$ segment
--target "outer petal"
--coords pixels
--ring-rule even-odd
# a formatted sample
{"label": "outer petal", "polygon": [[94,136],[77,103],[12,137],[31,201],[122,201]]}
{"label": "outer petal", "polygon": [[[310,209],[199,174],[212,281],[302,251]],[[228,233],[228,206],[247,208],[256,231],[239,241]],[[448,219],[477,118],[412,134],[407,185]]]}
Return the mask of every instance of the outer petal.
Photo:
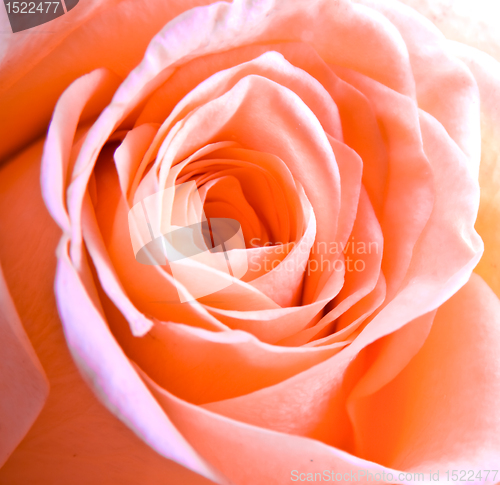
{"label": "outer petal", "polygon": [[[0,220],[2,231],[0,242],[0,254],[8,286],[26,331],[47,374],[50,384],[50,393],[46,405],[35,423],[24,439],[0,470],[0,483],[19,485],[41,483],[85,485],[92,483],[134,485],[138,483],[156,484],[177,483],[205,485],[213,482],[193,473],[156,453],[100,404],[80,375],[70,355],[57,312],[53,289],[56,260],[54,252],[61,233],[44,207],[39,186],[42,143],[38,143],[3,167],[0,173]],[[16,411],[29,413],[29,409],[20,407]],[[9,309],[2,299],[2,312]],[[20,431],[24,431],[20,421],[16,421]],[[5,443],[3,427],[0,442]],[[3,331],[0,346],[4,341]]]}
{"label": "outer petal", "polygon": [[[445,471],[455,469],[475,471],[497,469],[500,462],[500,415],[498,411],[500,404],[500,301],[480,277],[474,273],[468,283],[438,310],[429,336],[420,350],[407,366],[393,381],[376,393],[358,401],[355,414],[355,425],[364,435],[363,457],[398,469],[441,472],[441,479],[446,479]],[[487,482],[496,483],[492,472]]]}
{"label": "outer petal", "polygon": [[498,28],[498,18],[500,14],[500,5],[497,1],[485,0],[476,0],[472,2],[468,0],[399,0],[416,10],[434,23],[448,39],[464,43],[484,51],[500,61],[500,32]]}
{"label": "outer petal", "polygon": [[469,164],[473,173],[477,174],[480,155],[479,108],[477,87],[471,74],[460,61],[446,51],[446,39],[430,22],[410,8],[405,7],[395,0],[361,0],[381,12],[397,27],[403,38],[408,50],[416,86],[418,106],[438,120],[444,127],[449,135],[469,158]]}
{"label": "outer petal", "polygon": [[500,295],[500,274],[499,270],[500,260],[500,117],[500,64],[491,57],[475,49],[456,42],[449,42],[450,50],[462,59],[469,67],[475,77],[479,87],[481,99],[481,108],[482,152],[479,176],[479,180],[481,191],[481,198],[476,228],[483,239],[485,247],[485,252],[475,271],[482,276],[499,297]]}
{"label": "outer petal", "polygon": [[131,428],[150,446],[159,453],[207,477],[214,478],[224,484],[223,478],[194,451],[190,445],[175,428],[144,386],[116,341],[110,333],[105,321],[93,303],[82,283],[68,256],[68,241],[63,239],[58,248],[59,258],[56,276],[56,292],[58,296],[58,304],[68,345],[75,361],[84,374],[87,381],[107,407]]}
{"label": "outer petal", "polygon": [[[145,375],[143,377],[155,394],[159,402],[198,451],[226,474],[233,483],[240,485],[280,485],[292,481],[306,481],[307,473],[311,474],[307,481],[319,481],[325,469],[329,475],[339,473],[347,477],[343,482],[358,481],[362,483],[371,483],[366,478],[366,473],[392,473],[393,478],[397,476],[397,472],[372,462],[367,461],[313,439],[274,431],[227,418],[176,398],[158,386]],[[403,480],[397,483],[410,483]],[[300,479],[299,473],[304,473]]]}
{"label": "outer petal", "polygon": [[48,394],[48,382],[46,376],[22,326],[6,285],[0,267],[0,353],[1,357],[0,372],[0,427],[1,431],[0,450],[0,467],[28,431],[44,405]]}

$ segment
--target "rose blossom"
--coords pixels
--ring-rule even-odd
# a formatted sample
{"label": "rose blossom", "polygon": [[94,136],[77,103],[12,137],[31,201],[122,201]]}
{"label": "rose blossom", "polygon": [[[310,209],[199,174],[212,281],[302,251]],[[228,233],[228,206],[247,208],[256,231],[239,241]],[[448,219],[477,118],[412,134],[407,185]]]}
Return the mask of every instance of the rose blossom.
{"label": "rose blossom", "polygon": [[[2,432],[0,479],[7,483],[284,483],[319,473],[380,474],[386,482],[411,483],[405,474],[467,470],[479,481],[495,482],[495,478],[476,478],[500,463],[499,417],[499,307],[496,270],[496,245],[499,67],[491,57],[444,38],[427,20],[402,5],[390,2],[248,0],[200,7],[128,4],[75,9],[57,21],[61,27],[34,52],[34,37],[24,36],[4,48],[3,103],[6,135],[0,150],[8,160],[0,177],[2,352],[0,427]],[[162,190],[195,181],[206,218],[238,220],[247,248],[227,251],[232,269],[248,263],[248,272],[240,279],[189,260],[182,263],[194,276],[178,281],[173,265],[140,265],[131,238],[128,211]],[[173,213],[186,225],[202,222],[204,217],[192,191],[162,205],[161,217],[173,225]],[[486,243],[478,274],[470,274],[482,256],[483,243],[473,228],[479,208],[477,227]],[[33,142],[53,112],[47,135]],[[210,295],[222,280],[232,283]],[[201,288],[204,296],[190,299]]]}

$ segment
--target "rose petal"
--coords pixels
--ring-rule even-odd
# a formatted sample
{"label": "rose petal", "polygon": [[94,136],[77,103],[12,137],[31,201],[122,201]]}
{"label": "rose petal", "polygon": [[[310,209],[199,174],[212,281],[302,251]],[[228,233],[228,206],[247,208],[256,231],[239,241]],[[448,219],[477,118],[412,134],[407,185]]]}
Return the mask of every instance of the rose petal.
{"label": "rose petal", "polygon": [[0,403],[0,427],[2,431],[2,439],[0,443],[0,467],[2,466],[24,437],[38,416],[46,401],[49,390],[49,384],[44,371],[23,328],[10,295],[0,267],[0,354],[2,358],[2,364],[0,368],[0,392],[2,396]]}
{"label": "rose petal", "polygon": [[[161,130],[165,133],[176,123],[197,107],[220,96],[231,89],[239,81],[245,77],[255,75],[264,77],[289,89],[299,96],[304,103],[315,113],[326,132],[337,139],[342,140],[342,130],[336,106],[324,88],[315,78],[290,63],[278,52],[267,51],[252,60],[245,62],[233,52],[223,53],[208,60],[203,57],[181,67],[172,78],[167,80],[149,99],[144,109],[147,113],[140,116],[137,122],[139,125],[144,119],[165,120]],[[187,78],[185,73],[190,74],[195,68],[203,73],[208,69],[204,65],[209,63],[210,71],[216,72],[212,75],[198,84],[193,84],[193,78]],[[181,82],[176,79],[182,76],[182,90],[186,90],[186,83],[194,88],[183,98],[172,92],[171,84]],[[225,69],[227,61],[238,62],[235,66]],[[257,54],[265,48],[253,47],[251,52]],[[173,97],[179,97],[179,102],[172,108]],[[248,47],[243,49],[242,55],[247,54]],[[221,65],[222,70],[216,70],[217,64]]]}
{"label": "rose petal", "polygon": [[[111,335],[108,328],[99,311],[94,307],[75,270],[72,266],[68,254],[68,241],[63,239],[58,248],[59,257],[56,278],[56,291],[59,297],[58,303],[68,345],[75,361],[91,386],[106,406],[129,426],[148,444],[159,453],[208,478],[224,481],[220,475],[196,453],[178,432],[164,413],[158,408],[157,404],[141,383],[125,355]],[[74,301],[79,301],[79,306],[75,309]]]}
{"label": "rose petal", "polygon": [[481,197],[476,227],[484,242],[485,251],[475,271],[483,277],[496,294],[500,296],[500,278],[498,268],[498,249],[500,245],[500,232],[499,228],[500,212],[499,192],[500,182],[500,112],[499,108],[500,100],[500,64],[486,54],[462,44],[450,42],[449,47],[452,52],[464,61],[471,70],[478,84],[481,98],[481,132],[482,140],[479,179],[481,191]]}
{"label": "rose petal", "polygon": [[366,444],[371,441],[372,434],[367,440],[365,427],[359,426],[358,417],[360,407],[360,401],[364,404],[366,396],[373,394],[397,376],[420,350],[425,343],[432,326],[436,311],[433,311],[416,319],[395,332],[377,341],[359,354],[357,359],[363,362],[366,372],[357,383],[350,395],[347,402],[350,417],[354,427],[356,456],[370,457],[378,463],[385,463],[384,459],[378,461],[378,457],[384,456],[387,448],[391,447],[390,440],[378,440],[376,453],[377,459],[373,456],[374,448],[372,443]]}
{"label": "rose petal", "polygon": [[[336,72],[368,98],[380,123],[388,153],[388,176],[381,225],[384,236],[384,251],[387,256],[383,260],[382,266],[387,282],[388,299],[392,297],[401,283],[410,262],[414,246],[431,213],[433,201],[432,175],[428,161],[423,149],[419,124],[417,104],[412,100],[358,73],[334,67]],[[414,210],[417,205],[418,211]]]}
{"label": "rose petal", "polygon": [[489,54],[500,62],[500,37],[496,21],[499,14],[499,3],[488,0],[477,0],[473,3],[466,0],[454,0],[451,9],[449,0],[398,0],[408,5],[433,22],[445,36],[448,39],[469,45]]}
{"label": "rose petal", "polygon": [[119,79],[109,71],[100,69],[78,79],[66,90],[57,103],[44,147],[44,160],[42,164],[42,188],[45,202],[55,220],[65,231],[69,231],[69,221],[66,207],[65,194],[66,187],[73,168],[70,164],[70,156],[78,124],[96,115],[108,104],[119,83]]}
{"label": "rose petal", "polygon": [[133,176],[137,171],[142,161],[143,157],[146,153],[158,130],[159,125],[151,123],[145,123],[128,132],[122,143],[117,149],[114,154],[115,161],[121,188],[124,197],[127,198],[133,180]]}
{"label": "rose petal", "polygon": [[[373,477],[379,472],[378,480],[382,480],[382,473],[392,473],[393,479],[398,476],[396,471],[372,462],[364,460],[338,449],[315,440],[274,431],[265,428],[249,425],[214,413],[176,398],[158,386],[142,372],[143,378],[165,411],[171,417],[200,453],[213,463],[234,483],[245,485],[253,485],[257,483],[282,483],[300,480],[291,472],[302,473],[303,481],[309,476],[308,481],[313,481],[327,469],[330,478],[338,472],[347,481],[370,482],[365,478],[368,471]],[[398,483],[410,483],[402,479]],[[220,449],[227,450],[222,455]]]}
{"label": "rose petal", "polygon": [[[280,341],[280,344],[290,346],[304,344],[314,339],[319,338],[342,329],[340,325],[335,325],[335,321],[346,311],[375,289],[381,273],[381,264],[383,252],[383,236],[379,225],[365,191],[362,190],[356,219],[351,239],[344,246],[343,251],[346,255],[345,265],[347,269],[344,285],[334,301],[334,308],[313,326],[293,334],[289,337]],[[336,333],[335,342],[345,337],[346,332]],[[364,252],[358,253],[360,243]],[[357,262],[363,262],[362,266]]]}
{"label": "rose petal", "polygon": [[383,13],[398,29],[406,44],[415,81],[419,108],[427,112],[438,120],[469,158],[471,171],[477,175],[480,156],[479,103],[476,83],[467,68],[453,56],[448,55],[446,48],[446,39],[436,28],[413,10],[396,1],[360,0],[365,4]]}
{"label": "rose petal", "polygon": [[[362,440],[361,456],[389,466],[426,472],[439,470],[445,478],[447,469],[473,470],[475,479],[476,472],[496,468],[500,458],[500,439],[497,431],[500,417],[497,411],[500,401],[500,362],[498,356],[500,341],[500,301],[479,276],[473,274],[468,283],[438,310],[429,336],[418,353],[398,376],[378,392],[355,403],[354,421]],[[495,483],[493,471],[488,478],[488,483]]]}
{"label": "rose petal", "polygon": [[243,395],[279,382],[304,370],[334,355],[345,343],[334,347],[318,349],[299,349],[280,347],[264,344],[247,332],[238,331],[212,332],[181,324],[167,322],[157,326],[145,339],[131,339],[124,336],[123,343],[129,357],[133,360],[157,383],[177,396],[196,404],[202,404]]}

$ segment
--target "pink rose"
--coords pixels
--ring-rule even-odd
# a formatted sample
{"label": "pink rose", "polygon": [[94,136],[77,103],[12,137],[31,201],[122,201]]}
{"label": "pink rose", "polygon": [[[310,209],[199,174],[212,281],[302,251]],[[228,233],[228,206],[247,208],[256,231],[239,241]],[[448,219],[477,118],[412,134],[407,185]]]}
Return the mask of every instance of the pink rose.
{"label": "pink rose", "polygon": [[[4,113],[0,186],[1,338],[0,403],[0,483],[181,483],[260,484],[317,481],[408,483],[443,480],[494,483],[500,480],[500,360],[500,312],[497,252],[500,67],[491,56],[446,38],[424,17],[398,2],[243,0],[232,3],[108,3],[87,7],[82,4],[48,24],[6,38],[0,75],[0,104]],[[453,14],[436,22],[448,37],[468,42]],[[416,6],[433,19],[428,3]]]}

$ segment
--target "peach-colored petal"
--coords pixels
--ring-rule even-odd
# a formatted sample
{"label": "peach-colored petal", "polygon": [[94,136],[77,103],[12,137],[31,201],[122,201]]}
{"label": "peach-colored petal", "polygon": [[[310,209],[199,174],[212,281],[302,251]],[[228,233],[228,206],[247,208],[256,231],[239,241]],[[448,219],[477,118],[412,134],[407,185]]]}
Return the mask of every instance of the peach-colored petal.
{"label": "peach-colored petal", "polygon": [[[271,308],[275,305],[268,304],[271,302],[253,292],[252,288],[247,286],[238,280],[234,280],[232,287],[227,290],[223,290],[218,296],[228,295],[223,297],[225,301],[233,301],[234,299],[233,293],[239,288],[248,296],[243,301],[248,302],[248,309],[255,308],[253,309]],[[77,265],[81,264],[78,262],[81,257],[79,251],[79,245],[76,234],[80,231],[79,227],[77,223],[78,219],[76,219],[72,227],[73,234],[72,257],[75,261]],[[73,203],[74,210],[77,210],[78,197],[72,195],[78,193],[71,189],[81,187],[76,190],[81,190],[82,185],[76,185],[83,183],[84,179],[81,177],[77,177],[69,190],[70,198],[69,196],[70,205]],[[91,146],[90,144],[92,140],[92,135],[90,132],[80,152],[79,160],[84,160],[83,155],[85,152],[85,146]],[[190,143],[193,144],[193,138],[192,136],[188,143],[183,144],[183,150],[187,150]],[[334,176],[334,165],[330,165],[331,168],[327,168],[328,171],[333,170],[332,176]],[[199,113],[201,113],[203,108],[202,108],[195,113],[200,117]],[[329,201],[318,201],[324,205]],[[294,144],[299,143],[295,136]],[[74,170],[79,171],[78,163]],[[73,216],[79,217],[76,211]],[[102,138],[102,134],[100,131],[98,136]],[[330,208],[335,206],[335,204],[330,204]],[[282,145],[282,147],[288,149],[287,147]],[[97,127],[96,123],[93,128]],[[88,170],[89,166],[84,169]],[[254,79],[260,79],[259,77]],[[80,178],[82,182],[79,182]]]}
{"label": "peach-colored petal", "polygon": [[[480,258],[483,248],[482,242],[473,227],[478,205],[478,188],[469,167],[467,158],[454,142],[448,137],[443,127],[432,116],[420,111],[419,118],[422,131],[423,146],[433,170],[434,185],[437,189],[433,209],[430,218],[415,246],[410,265],[401,289],[392,301],[388,302],[381,311],[356,339],[354,346],[361,348],[373,339],[375,333],[380,337],[389,333],[389,328],[396,330],[406,323],[437,308],[460,288],[468,279],[472,270]],[[446,247],[446,251],[436,252],[436,243],[441,247]]]}
{"label": "peach-colored petal", "polygon": [[[380,276],[383,251],[383,238],[381,230],[365,191],[362,190],[358,208],[357,216],[350,240],[343,245],[343,251],[346,256],[344,264],[346,268],[344,285],[334,301],[334,308],[330,311],[313,326],[295,333],[279,342],[283,345],[302,345],[316,338],[320,338],[332,333],[334,328],[337,332],[335,338],[337,342],[346,335],[338,333],[342,328],[334,324],[336,320],[346,311],[375,289]],[[358,253],[360,243],[363,253]]]}
{"label": "peach-colored petal", "polygon": [[119,83],[119,79],[107,70],[100,69],[78,79],[66,90],[57,103],[44,147],[44,159],[42,173],[42,187],[45,202],[55,220],[66,231],[70,230],[65,198],[66,187],[73,168],[70,164],[70,157],[73,144],[78,125],[95,116],[108,104]]}
{"label": "peach-colored petal", "polygon": [[[261,176],[262,180],[257,191],[257,187],[247,188],[246,197],[262,219],[266,222],[267,226],[276,230],[283,237],[269,242],[273,244],[296,241],[303,235],[306,224],[304,220],[303,196],[302,192],[287,166],[282,159],[270,153],[234,147],[220,148],[211,154],[200,157],[199,161],[186,165],[183,171],[187,174],[197,171],[221,170],[230,167],[243,167],[256,172],[253,177]],[[263,246],[269,241],[261,240],[250,241],[250,247]],[[268,188],[271,193],[270,198],[265,194],[260,195],[259,190],[264,187]],[[268,209],[272,206],[278,206],[280,211],[272,212]],[[184,175],[176,179],[180,182],[185,180]],[[356,169],[349,176],[355,179]],[[354,161],[348,165],[355,165],[357,161]],[[247,184],[247,180],[242,180],[242,183]]]}
{"label": "peach-colored petal", "polygon": [[[79,219],[78,212],[78,200],[82,192],[81,191],[85,183],[85,179],[82,179],[82,183],[79,188],[76,192],[70,188],[70,194],[75,193],[77,198],[70,197],[70,201],[75,199],[74,215],[76,218],[75,222],[77,223],[73,225],[73,235],[78,239],[73,238],[74,240],[74,245],[72,250],[73,258],[78,266],[80,265],[79,256],[80,252],[78,247],[80,243],[79,244],[78,237],[79,230],[78,217]],[[86,158],[82,152],[80,159],[84,164]],[[93,142],[91,144],[87,144],[88,147],[92,149],[95,154],[95,147],[92,148]],[[99,136],[102,140],[103,130],[99,130]],[[337,285],[333,285],[333,295],[337,291],[336,286]],[[78,172],[81,168],[77,165]],[[88,140],[92,140],[92,136],[90,136]],[[108,110],[110,114],[113,110]],[[116,98],[119,98],[118,94]],[[109,117],[108,115],[108,119],[112,119]],[[93,128],[97,128],[97,126]],[[85,152],[85,150],[82,151]]]}
{"label": "peach-colored petal", "polygon": [[359,91],[336,76],[316,51],[306,44],[297,44],[291,43],[272,48],[280,51],[291,63],[298,66],[320,81],[337,105],[341,119],[344,142],[360,156],[363,162],[363,183],[369,195],[376,214],[380,217],[387,177],[387,150],[382,137],[374,111],[367,98]]}
{"label": "peach-colored petal", "polygon": [[381,272],[379,278],[373,290],[358,302],[348,309],[338,317],[335,328],[335,332],[328,336],[310,342],[305,346],[328,345],[332,343],[339,342],[345,339],[352,341],[360,333],[362,324],[367,325],[366,320],[375,312],[380,308],[385,300],[386,294],[386,284],[384,275]]}
{"label": "peach-colored petal", "polygon": [[[272,66],[265,67],[267,56],[261,55],[267,51],[279,52],[294,66],[300,67],[293,72],[298,75],[303,70],[319,81],[335,101],[341,113],[342,125],[347,144],[363,157],[364,165],[364,182],[378,214],[381,196],[383,195],[385,173],[384,148],[372,111],[363,95],[336,77],[314,49],[306,43],[290,43],[244,46],[225,52],[199,57],[181,66],[150,98],[136,123],[138,124],[151,121],[161,122],[174,111],[177,102],[181,102],[181,109],[177,107],[176,112],[186,111],[185,104],[190,102],[193,107],[197,105],[194,101],[206,95],[205,91],[210,86],[215,90],[225,80],[238,73],[259,73],[289,87],[302,86],[288,76],[290,68],[285,66],[286,77]],[[308,101],[315,98],[308,95],[305,99],[306,103],[315,113],[326,129],[329,125],[325,120],[324,108]],[[190,91],[209,76],[227,69],[228,71],[213,77],[210,83],[205,82],[200,94],[194,95]],[[242,67],[231,68],[242,63]],[[303,88],[299,91],[303,96]],[[359,133],[363,133],[363,137],[359,137]]]}
{"label": "peach-colored petal", "polygon": [[[498,356],[500,341],[500,303],[497,297],[478,275],[473,274],[469,282],[438,310],[429,336],[420,350],[400,374],[381,390],[356,402],[354,407],[355,425],[361,438],[360,456],[386,465],[411,470],[440,472],[443,480],[447,469],[474,470],[475,481],[485,481],[475,477],[479,470],[496,469],[500,459],[499,415],[497,411],[500,401],[500,364]],[[492,471],[486,483],[496,483]],[[383,447],[378,437],[382,429],[384,434]]]}
{"label": "peach-colored petal", "polygon": [[344,449],[349,449],[352,431],[345,407],[347,387],[350,383],[346,383],[346,371],[350,362],[357,352],[352,352],[353,342],[337,354],[315,366],[274,385],[253,392],[246,395],[202,405],[206,409],[240,422],[271,430],[298,435],[311,437]]}
{"label": "peach-colored petal", "polygon": [[114,154],[115,161],[121,188],[124,197],[127,198],[132,182],[132,177],[137,171],[144,156],[158,129],[158,125],[151,123],[145,123],[127,133],[122,143],[117,149]]}
{"label": "peach-colored petal", "polygon": [[132,333],[136,336],[142,336],[150,330],[154,323],[135,307],[128,297],[123,287],[117,278],[115,272],[110,263],[109,258],[102,246],[103,246],[91,206],[89,197],[84,204],[83,215],[83,222],[85,226],[85,240],[87,247],[100,279],[104,287],[108,294],[116,303],[120,309],[127,317],[129,321]]}
{"label": "peach-colored petal", "polygon": [[431,329],[435,316],[436,310],[435,310],[419,317],[397,331],[377,341],[371,346],[367,347],[368,361],[372,355],[378,356],[376,362],[371,362],[366,374],[362,377],[353,390],[350,399],[354,400],[358,398],[375,392],[393,379],[399,373],[400,369],[404,368],[425,342]]}
{"label": "peach-colored petal", "polygon": [[213,217],[230,218],[236,220],[241,224],[241,228],[246,239],[249,240],[247,234],[256,238],[263,233],[263,228],[260,227],[263,222],[257,215],[254,209],[245,196],[239,177],[235,176],[234,170],[222,170],[205,179],[203,185],[198,189],[205,211],[206,216],[210,218]]}
{"label": "peach-colored petal", "polygon": [[321,314],[321,310],[327,302],[326,300],[320,300],[310,304],[297,307],[289,307],[254,311],[228,310],[216,308],[212,306],[206,309],[221,322],[233,329],[243,330],[254,335],[264,342],[271,343],[275,343],[317,322],[320,318]]}
{"label": "peach-colored petal", "polygon": [[[433,311],[416,319],[395,332],[377,341],[363,351],[357,358],[362,361],[366,369],[366,373],[362,376],[353,389],[347,402],[350,417],[354,427],[356,456],[367,456],[365,438],[362,431],[356,425],[356,412],[359,401],[377,391],[397,376],[420,350],[425,343],[432,326],[436,311]],[[377,452],[382,456],[384,447],[391,446],[391,440],[379,440]]]}
{"label": "peach-colored petal", "polygon": [[347,244],[347,240],[354,226],[356,217],[361,190],[361,180],[363,169],[363,161],[355,151],[329,136],[328,137],[333,149],[339,170],[341,181],[341,209],[335,242]]}
{"label": "peach-colored petal", "polygon": [[[292,481],[319,481],[337,481],[370,483],[375,480],[384,484],[382,476],[389,478],[392,473],[392,483],[411,484],[404,476],[398,477],[400,472],[354,456],[342,450],[311,439],[278,432],[233,420],[185,402],[173,396],[156,384],[146,374],[141,375],[163,408],[199,452],[214,464],[234,483],[249,485],[264,483],[280,484]],[[328,476],[328,480],[323,475],[326,469]],[[368,472],[372,474],[370,479]]]}
{"label": "peach-colored petal", "polygon": [[335,67],[336,72],[368,98],[382,127],[388,154],[388,177],[381,221],[382,230],[384,234],[384,249],[389,256],[383,259],[382,267],[387,280],[388,298],[392,297],[401,283],[410,262],[414,246],[431,213],[433,202],[432,174],[429,163],[423,149],[420,131],[417,105],[413,100],[394,91],[358,73]]}
{"label": "peach-colored petal", "polygon": [[167,322],[155,327],[150,334],[141,340],[125,338],[124,342],[129,356],[157,383],[177,396],[196,404],[201,404],[246,394],[281,381],[306,369],[334,355],[344,344],[329,348],[315,349],[299,349],[280,347],[264,344],[247,332],[238,331],[212,332],[181,324]]}
{"label": "peach-colored petal", "polygon": [[[337,108],[325,89],[315,78],[291,64],[278,52],[267,51],[258,57],[247,62],[242,62],[241,57],[234,58],[234,52],[228,53],[223,53],[211,61],[210,68],[214,69],[215,61],[223,65],[227,58],[238,64],[230,68],[218,71],[207,79],[197,85],[193,85],[193,89],[170,111],[172,103],[171,80],[167,80],[161,88],[150,97],[144,109],[146,112],[154,110],[154,114],[150,112],[139,117],[138,124],[144,119],[166,119],[161,129],[165,133],[176,123],[197,107],[225,93],[244,77],[258,75],[275,82],[289,89],[299,96],[304,103],[315,113],[326,132],[336,138],[342,140],[342,130]],[[182,68],[175,74],[179,75],[187,71],[191,74],[193,67],[188,64],[188,69]],[[208,63],[205,58],[195,60],[202,66]],[[192,85],[193,79],[187,79],[183,76],[183,80]],[[256,49],[254,46],[253,51],[257,50],[256,54],[264,48]]]}
{"label": "peach-colored petal", "polygon": [[[119,180],[109,152],[106,156],[102,153],[94,171],[96,199],[93,208],[87,205],[86,210],[90,213],[95,209],[95,222],[92,216],[85,236],[98,256],[94,263],[99,263],[99,269],[107,275],[101,283],[109,294],[110,286],[122,286],[126,294],[141,312],[154,316],[160,320],[180,321],[216,330],[226,328],[210,315],[196,300],[184,305],[180,305],[175,282],[172,277],[163,267],[138,264],[135,259],[131,244],[127,219],[127,213],[130,208],[119,186]],[[192,155],[195,158],[218,148],[217,144],[207,147]],[[124,305],[118,300],[114,299],[115,304]],[[189,163],[191,157],[185,161]]]}
{"label": "peach-colored petal", "polygon": [[[262,264],[266,270],[268,269],[267,265],[271,264],[271,271],[268,271],[263,275],[256,279],[251,281],[251,285],[268,295],[283,307],[300,305],[301,294],[303,289],[304,273],[307,269],[309,255],[316,235],[316,221],[312,207],[301,190],[299,190],[303,200],[306,227],[304,233],[298,241],[292,241],[293,247],[280,264],[276,266],[269,256],[265,257]],[[291,328],[290,322],[287,323],[288,333],[290,332]],[[275,334],[271,340],[279,340]],[[278,328],[275,326],[274,330],[279,332]],[[262,248],[266,251],[271,248]]]}
{"label": "peach-colored petal", "polygon": [[[96,255],[95,263],[103,276],[101,284],[110,297],[115,294],[112,299],[119,308],[129,304],[122,300],[124,291],[126,296],[140,312],[154,316],[159,319],[187,322],[205,328],[216,330],[227,328],[215,319],[196,301],[180,305],[176,286],[171,276],[159,266],[145,266],[137,263],[131,245],[129,230],[126,221],[129,208],[119,187],[117,176],[112,163],[98,167],[98,177],[99,191],[107,195],[101,197],[95,209],[95,216],[91,216],[94,209],[90,204],[86,207],[89,217],[85,236]],[[129,320],[136,311],[132,309],[132,313],[125,314]],[[113,293],[111,289],[120,287],[119,293]]]}
{"label": "peach-colored petal", "polygon": [[[112,336],[98,308],[96,308],[83,285],[79,275],[72,266],[68,254],[68,240],[63,239],[58,246],[58,265],[56,275],[56,292],[58,296],[58,306],[65,332],[66,340],[74,359],[88,382],[106,406],[115,413],[147,443],[160,454],[206,477],[223,481],[217,471],[202,459],[198,455],[179,433],[143,385],[124,354]],[[78,301],[80,305],[76,309],[73,301]]]}
{"label": "peach-colored petal", "polygon": [[44,371],[23,328],[10,295],[0,267],[0,353],[2,361],[0,368],[0,393],[2,397],[0,401],[0,427],[2,431],[2,438],[0,442],[0,467],[2,466],[26,434],[39,414],[46,401],[49,390],[49,384]]}
{"label": "peach-colored petal", "polygon": [[484,242],[485,251],[475,271],[480,274],[497,295],[500,295],[499,249],[500,243],[500,202],[499,198],[500,176],[500,64],[489,56],[473,48],[454,42],[450,42],[449,47],[451,51],[465,62],[471,70],[478,84],[481,100],[481,136],[482,140],[481,153],[481,161],[479,174],[480,194],[481,198],[476,228]]}
{"label": "peach-colored petal", "polygon": [[[238,205],[231,202],[231,197],[222,190],[214,206],[211,198],[203,199],[206,192],[205,184],[217,177],[229,175],[237,179],[240,185],[245,206],[250,205],[252,217],[257,217],[258,221],[255,227],[247,226],[247,230],[242,232],[248,248],[255,248],[266,245],[286,244],[298,238],[301,234],[292,235],[290,233],[301,221],[291,220],[290,214],[295,207],[289,208],[283,193],[283,189],[271,173],[256,164],[245,162],[241,160],[222,160],[208,159],[198,161],[187,166],[184,175],[176,180],[181,183],[189,178],[196,181],[200,195],[205,203],[205,213],[208,218],[219,217],[227,211],[242,210],[231,206]],[[251,152],[250,158],[273,158],[282,164],[280,160],[267,154]],[[270,213],[268,208],[276,205],[279,211]],[[259,190],[266,187],[265,194],[260,195]],[[222,211],[218,209],[218,205]]]}
{"label": "peach-colored petal", "polygon": [[447,52],[445,38],[431,23],[411,9],[394,0],[361,0],[361,2],[381,12],[397,27],[403,38],[407,47],[416,86],[417,100],[419,107],[437,119],[469,158],[471,170],[477,174],[480,155],[479,102],[476,83],[469,70],[457,59]]}
{"label": "peach-colored petal", "polygon": [[498,30],[496,20],[499,14],[499,3],[488,0],[477,0],[473,3],[466,0],[454,0],[452,4],[447,0],[398,0],[413,8],[434,23],[444,35],[448,39],[469,45],[487,53],[500,62],[500,34]]}

